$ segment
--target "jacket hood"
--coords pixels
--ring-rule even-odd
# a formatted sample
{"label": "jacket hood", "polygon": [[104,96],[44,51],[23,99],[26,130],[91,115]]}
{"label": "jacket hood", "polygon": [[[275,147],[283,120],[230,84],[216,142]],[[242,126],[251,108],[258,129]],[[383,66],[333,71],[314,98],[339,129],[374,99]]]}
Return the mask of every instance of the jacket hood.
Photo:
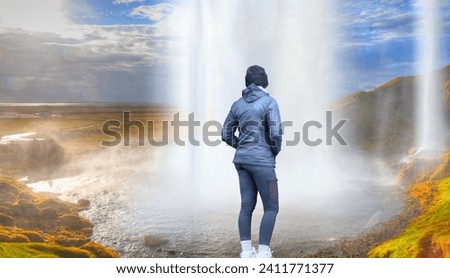
{"label": "jacket hood", "polygon": [[262,97],[267,95],[267,93],[256,85],[252,83],[246,88],[242,91],[242,97],[248,102],[252,102],[257,100]]}

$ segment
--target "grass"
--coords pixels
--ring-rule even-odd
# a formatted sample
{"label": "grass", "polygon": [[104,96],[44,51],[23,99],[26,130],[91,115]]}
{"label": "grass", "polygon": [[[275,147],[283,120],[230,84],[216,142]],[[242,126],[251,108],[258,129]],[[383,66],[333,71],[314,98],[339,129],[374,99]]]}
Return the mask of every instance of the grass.
{"label": "grass", "polygon": [[450,177],[437,182],[433,200],[427,209],[415,220],[408,225],[405,230],[396,237],[387,241],[369,251],[369,257],[391,257],[400,258],[423,257],[435,256],[450,257]]}
{"label": "grass", "polygon": [[0,258],[91,258],[95,257],[91,252],[77,248],[71,247],[64,247],[62,246],[43,243],[0,243]]}

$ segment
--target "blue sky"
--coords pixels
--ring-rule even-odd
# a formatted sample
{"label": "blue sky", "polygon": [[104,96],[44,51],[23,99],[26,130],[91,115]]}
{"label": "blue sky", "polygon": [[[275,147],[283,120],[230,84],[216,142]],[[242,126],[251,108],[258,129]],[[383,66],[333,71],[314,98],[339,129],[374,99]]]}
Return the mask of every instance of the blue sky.
{"label": "blue sky", "polygon": [[[415,1],[397,0],[352,1],[346,0],[340,5],[342,15],[349,20],[341,26],[341,36],[346,45],[340,49],[340,56],[349,74],[358,80],[364,80],[354,89],[368,89],[382,82],[397,76],[404,76],[416,74],[419,70],[417,65],[418,53],[417,46],[420,39],[417,35],[417,23],[419,12]],[[442,0],[441,11],[442,27],[440,36],[441,42],[441,63],[437,66],[444,66],[450,63],[450,0]]]}
{"label": "blue sky", "polygon": [[140,0],[136,1],[130,0],[119,0],[115,1],[113,0],[109,1],[101,0],[91,0],[88,2],[89,8],[89,12],[77,13],[72,14],[71,18],[74,22],[82,24],[106,25],[127,24],[151,24],[155,22],[144,16],[132,16],[133,9],[134,10],[142,6],[150,6],[166,2],[168,1],[146,0]]}
{"label": "blue sky", "polygon": [[[0,94],[0,102],[29,101],[134,101],[163,102],[166,97],[165,88],[168,88],[167,61],[170,57],[171,38],[164,27],[165,20],[171,16],[178,5],[173,1],[143,0],[43,0],[39,1],[17,0],[0,0]],[[338,97],[357,91],[370,89],[395,77],[415,74],[418,70],[417,63],[417,20],[419,14],[415,0],[328,0],[334,3],[334,23],[337,29],[334,48],[336,60],[340,67],[338,79],[341,85],[334,95]],[[440,36],[441,41],[440,66],[450,65],[450,0],[440,0],[442,25]]]}

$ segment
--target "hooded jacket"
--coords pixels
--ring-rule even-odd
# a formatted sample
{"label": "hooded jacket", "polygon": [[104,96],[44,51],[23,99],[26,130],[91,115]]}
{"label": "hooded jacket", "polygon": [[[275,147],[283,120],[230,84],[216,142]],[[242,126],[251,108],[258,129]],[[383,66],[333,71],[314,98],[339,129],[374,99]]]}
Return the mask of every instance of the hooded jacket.
{"label": "hooded jacket", "polygon": [[[233,161],[235,163],[262,166],[275,166],[275,158],[281,149],[282,137],[282,132],[281,121],[278,104],[275,99],[259,87],[252,83],[247,88],[242,91],[242,97],[233,104],[223,126],[222,133],[222,140],[236,149],[236,152]],[[235,134],[237,129],[239,132],[238,138]]]}

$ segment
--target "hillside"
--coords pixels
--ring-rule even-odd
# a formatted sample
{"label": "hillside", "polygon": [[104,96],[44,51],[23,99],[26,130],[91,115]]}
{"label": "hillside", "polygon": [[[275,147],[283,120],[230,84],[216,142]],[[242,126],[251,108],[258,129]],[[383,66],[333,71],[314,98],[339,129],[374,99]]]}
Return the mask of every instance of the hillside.
{"label": "hillside", "polygon": [[[343,98],[332,105],[332,108],[338,117],[349,119],[348,123],[342,133],[348,141],[350,146],[357,147],[374,155],[394,161],[406,155],[409,149],[414,147],[414,140],[415,134],[417,106],[416,101],[417,96],[414,89],[418,81],[417,76],[396,78],[371,90],[367,91],[358,92]],[[446,137],[448,142],[450,142],[450,101],[450,64],[434,73],[442,77],[442,91],[437,93],[442,95],[442,104],[446,112],[446,118],[447,130],[443,130],[442,136]]]}

